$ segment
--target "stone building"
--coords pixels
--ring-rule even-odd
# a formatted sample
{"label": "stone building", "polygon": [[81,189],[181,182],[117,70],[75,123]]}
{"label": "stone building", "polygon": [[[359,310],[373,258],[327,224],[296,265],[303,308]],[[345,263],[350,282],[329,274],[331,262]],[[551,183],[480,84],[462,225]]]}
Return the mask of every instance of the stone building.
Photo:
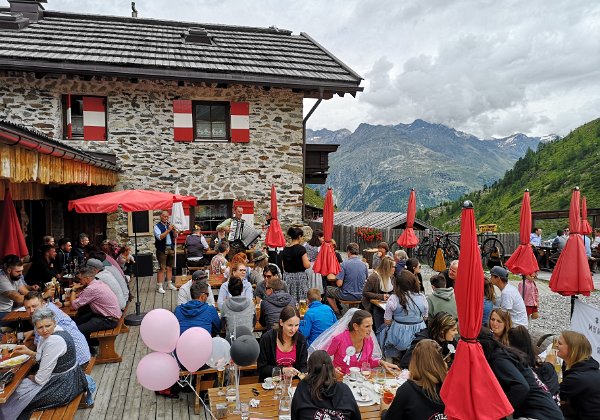
{"label": "stone building", "polygon": [[[240,201],[249,215],[255,215],[255,227],[259,228],[269,210],[270,184],[277,185],[281,225],[302,219],[303,189],[306,178],[303,103],[304,98],[330,99],[335,95],[355,94],[362,90],[359,76],[305,33],[297,35],[283,29],[224,26],[137,18],[74,14],[44,10],[41,0],[8,0],[10,7],[0,10],[0,121],[39,131],[50,138],[88,153],[102,153],[105,158],[112,155],[120,170],[114,189],[146,189],[173,191],[178,187],[180,193],[197,197],[200,205],[190,210],[191,220],[211,231],[220,220],[230,215],[234,202]],[[51,183],[46,189],[47,195],[59,209],[52,212],[52,231],[58,238],[66,232],[60,218],[78,217],[89,222],[78,223],[83,230],[97,216],[73,215],[66,212],[67,199],[91,195],[89,187],[75,187],[57,192]],[[106,236],[124,241],[128,235],[126,214],[109,214]]]}

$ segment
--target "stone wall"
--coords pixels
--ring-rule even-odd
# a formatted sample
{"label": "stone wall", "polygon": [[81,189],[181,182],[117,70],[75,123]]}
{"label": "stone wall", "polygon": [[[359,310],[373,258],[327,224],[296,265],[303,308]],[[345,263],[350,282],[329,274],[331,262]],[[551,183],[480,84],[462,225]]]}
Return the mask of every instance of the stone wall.
{"label": "stone wall", "polygon": [[[273,88],[267,91],[259,87],[236,85],[220,88],[204,83],[178,85],[178,81],[157,81],[141,80],[137,83],[115,78],[93,79],[88,82],[77,76],[45,75],[39,79],[32,73],[0,72],[0,118],[38,130],[55,139],[61,139],[64,131],[61,96],[66,93],[108,96],[108,141],[64,141],[72,146],[91,151],[115,153],[122,169],[117,189],[147,189],[173,191],[178,185],[181,194],[192,195],[201,200],[229,199],[254,201],[256,229],[264,222],[264,216],[269,210],[270,184],[274,183],[277,187],[280,217],[284,230],[289,223],[301,221],[302,185],[302,140],[303,96],[288,89]],[[250,102],[250,143],[179,143],[173,141],[173,99],[210,100]],[[126,214],[115,214],[108,217],[108,237],[124,241],[127,237]],[[143,239],[139,250],[152,250],[151,238]]]}

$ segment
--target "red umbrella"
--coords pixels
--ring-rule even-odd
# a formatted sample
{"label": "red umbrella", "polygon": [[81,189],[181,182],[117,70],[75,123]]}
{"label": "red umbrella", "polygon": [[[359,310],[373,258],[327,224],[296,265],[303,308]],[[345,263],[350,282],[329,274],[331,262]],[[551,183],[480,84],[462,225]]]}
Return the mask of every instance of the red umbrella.
{"label": "red umbrella", "polygon": [[121,209],[128,212],[149,210],[168,209],[172,208],[173,202],[182,202],[189,205],[196,205],[196,197],[184,196],[166,192],[147,190],[124,190],[106,193],[69,201],[68,206],[69,211],[74,210],[81,213],[105,213],[116,212],[120,205]]}
{"label": "red umbrella", "polygon": [[593,230],[587,219],[587,204],[585,195],[582,199],[581,206],[581,222],[580,233],[584,235],[588,235],[592,233]]}
{"label": "red umbrella", "polygon": [[507,261],[505,265],[512,273],[524,275],[530,275],[540,270],[531,246],[530,243],[530,234],[532,226],[531,217],[531,211],[529,190],[525,190],[522,201],[522,205],[520,215],[520,244],[512,255]]}
{"label": "red umbrella", "polygon": [[29,254],[29,253],[16,211],[9,188],[6,188],[5,193],[2,210],[0,214],[1,219],[0,228],[0,257],[2,258],[7,255],[17,255],[20,259]]}
{"label": "red umbrella", "polygon": [[278,220],[278,211],[276,193],[275,185],[273,184],[271,188],[271,199],[270,208],[271,218],[268,229],[266,234],[265,243],[268,247],[276,248],[281,247],[285,247],[286,241],[281,228],[280,224]]}
{"label": "red umbrella", "polygon": [[581,227],[580,210],[580,192],[578,186],[572,191],[572,196],[569,213],[569,224],[570,234],[565,246],[561,253],[551,276],[549,285],[552,290],[564,296],[573,296],[579,294],[589,296],[594,287],[591,273],[589,267],[582,236],[578,233]]}
{"label": "red umbrella", "polygon": [[512,413],[513,409],[510,404],[485,358],[480,344],[476,340],[482,325],[484,282],[481,258],[478,245],[473,206],[470,201],[464,201],[461,219],[460,253],[455,293],[461,336],[452,366],[443,384],[440,394],[445,404],[445,414],[450,419],[485,419],[496,420]]}
{"label": "red umbrella", "polygon": [[332,189],[328,188],[325,198],[325,201],[323,211],[323,230],[324,242],[321,246],[313,267],[314,272],[325,276],[329,274],[338,274],[340,271],[340,265],[336,257],[335,252],[331,243],[333,232],[333,227],[334,211]]}
{"label": "red umbrella", "polygon": [[397,241],[398,245],[407,248],[412,248],[416,247],[419,242],[419,240],[415,234],[413,229],[416,212],[416,194],[414,189],[412,189],[409,197],[407,209],[406,228],[398,238]]}

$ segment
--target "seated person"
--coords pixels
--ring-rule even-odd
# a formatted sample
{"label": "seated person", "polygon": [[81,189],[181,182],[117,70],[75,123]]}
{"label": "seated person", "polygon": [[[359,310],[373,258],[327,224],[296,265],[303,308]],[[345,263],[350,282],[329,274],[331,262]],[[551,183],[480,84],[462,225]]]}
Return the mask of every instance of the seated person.
{"label": "seated person", "polygon": [[72,401],[80,394],[87,391],[87,381],[83,371],[77,362],[75,345],[70,335],[56,324],[54,314],[49,308],[40,308],[32,315],[32,322],[40,337],[40,341],[36,353],[21,344],[14,349],[15,355],[26,354],[34,357],[39,364],[39,369],[35,375],[25,378],[20,384],[5,404],[0,405],[0,419],[29,419],[33,411],[65,405]]}
{"label": "seated person", "polygon": [[259,373],[259,381],[261,382],[267,377],[272,376],[272,372],[274,367],[278,366],[282,368],[282,375],[295,376],[302,372],[306,372],[307,368],[308,350],[306,339],[298,330],[299,326],[300,318],[298,311],[294,306],[287,306],[280,312],[278,327],[263,334],[260,340],[260,351],[257,363],[257,369]]}
{"label": "seated person", "polygon": [[[21,259],[15,255],[6,255],[3,260],[2,268],[0,271],[0,319],[13,310],[23,306],[24,296],[30,291],[39,289],[39,285],[29,286],[25,283],[23,276],[23,264]],[[44,293],[45,297],[52,297],[54,293],[54,288]]]}
{"label": "seated person", "polygon": [[56,264],[55,265],[58,270],[63,273],[68,271],[71,261],[71,252],[72,248],[71,243],[68,239],[64,238],[60,238],[58,242],[57,256],[55,260]]}
{"label": "seated person", "polygon": [[283,289],[283,282],[278,277],[274,276],[273,278],[266,280],[266,292],[267,296],[260,303],[260,314],[259,323],[267,329],[271,329],[277,322],[283,308],[289,305],[295,307],[297,302],[292,296]]}
{"label": "seated person", "polygon": [[85,263],[85,247],[89,245],[90,241],[88,235],[85,233],[79,233],[78,238],[77,244],[72,247],[71,255],[72,259],[76,264],[80,265]]}
{"label": "seated person", "polygon": [[99,260],[94,258],[91,258],[87,260],[86,266],[94,270],[95,270],[95,278],[108,286],[117,298],[120,310],[123,310],[127,303],[128,298],[128,294],[124,294],[117,280],[109,271],[105,270],[104,264]]}
{"label": "seated person", "polygon": [[216,250],[217,254],[212,258],[210,265],[210,270],[211,274],[220,275],[225,273],[228,262],[226,258],[230,250],[228,242],[224,241],[220,242]]}
{"label": "seated person", "polygon": [[526,307],[523,298],[516,287],[508,282],[508,271],[501,267],[497,266],[490,269],[491,280],[493,284],[501,290],[500,302],[499,306],[508,311],[514,324],[519,325],[528,326],[528,320]]}
{"label": "seated person", "polygon": [[326,293],[329,304],[337,314],[341,313],[338,307],[336,300],[359,301],[362,299],[362,293],[368,274],[368,269],[366,264],[362,260],[359,254],[360,249],[357,243],[350,243],[347,248],[348,255],[348,259],[341,264],[341,271],[337,275],[336,286],[328,286]]}
{"label": "seated person", "polygon": [[199,327],[203,328],[213,336],[217,335],[221,329],[221,323],[215,307],[210,305],[206,302],[210,289],[206,283],[202,282],[197,282],[192,285],[190,292],[192,300],[176,307],[174,313],[180,324],[180,334],[182,334],[188,329],[192,327]]}
{"label": "seated person", "polygon": [[324,350],[317,350],[308,358],[308,372],[304,379],[298,383],[298,386],[293,396],[291,411],[292,418],[302,420],[325,419],[325,418],[355,420],[361,420],[361,415],[358,406],[350,388],[345,383],[336,381],[332,360]]}
{"label": "seated person", "polygon": [[117,262],[123,271],[126,276],[130,276],[135,273],[133,273],[133,265],[135,264],[135,260],[130,246],[125,245],[121,247],[117,256]]}
{"label": "seated person", "polygon": [[390,296],[393,292],[393,281],[395,270],[395,265],[394,260],[390,257],[384,256],[376,269],[368,277],[363,290],[362,303],[362,307],[373,315],[375,330],[378,330],[383,322],[383,309],[380,307],[371,303],[371,300],[376,299],[382,301],[387,301]]}
{"label": "seated person", "polygon": [[[73,340],[75,348],[77,361],[79,365],[86,365],[89,361],[91,357],[90,351],[85,338],[78,328],[76,323],[57,306],[54,303],[45,301],[43,295],[38,291],[30,291],[24,298],[24,306],[28,315],[32,316],[35,311],[41,308],[49,309],[53,312],[56,323],[61,329],[69,334]],[[34,338],[34,344],[38,347],[40,340],[40,333],[35,329],[33,330]],[[30,336],[33,332],[25,332],[26,339]]]}
{"label": "seated person", "polygon": [[117,269],[114,265],[109,262],[109,256],[104,252],[93,249],[88,253],[88,259],[94,258],[102,262],[105,271],[109,272],[117,281],[121,290],[122,294],[128,299],[130,295],[129,287],[128,282],[121,268]]}
{"label": "seated person", "polygon": [[307,338],[308,346],[324,331],[333,325],[337,320],[334,312],[329,306],[321,303],[321,299],[320,290],[313,288],[308,290],[307,295],[308,309],[300,323],[300,332]]}
{"label": "seated person", "polygon": [[227,237],[227,233],[224,227],[217,226],[216,231],[211,237],[211,246],[214,251],[220,252],[222,252],[217,249],[221,243],[225,243],[228,242]]}
{"label": "seated person", "polygon": [[[119,275],[114,274],[116,278],[121,277],[125,278],[125,274],[122,269],[120,265],[113,256],[113,252],[106,252],[102,249],[98,249],[98,247],[91,245],[87,245],[85,249],[88,258],[96,258],[100,260],[107,266],[111,266],[115,268],[115,273],[118,271]],[[115,241],[111,241],[111,248],[116,250],[114,252],[115,254],[118,250],[118,245]],[[115,245],[117,248],[112,248]]]}
{"label": "seated person", "polygon": [[94,332],[109,329],[116,327],[122,315],[117,297],[107,285],[99,280],[95,280],[96,269],[87,266],[82,268],[74,280],[71,297],[71,304],[72,308],[78,310],[74,320],[90,346],[97,345],[97,340],[90,340],[90,334]]}
{"label": "seated person", "polygon": [[399,273],[406,268],[406,263],[408,259],[408,256],[405,250],[397,250],[394,252],[395,272],[396,273],[400,274]]}
{"label": "seated person", "polygon": [[560,229],[558,230],[557,231],[557,235],[554,239],[552,243],[552,248],[556,249],[559,254],[565,247],[568,236],[569,229]]}
{"label": "seated person", "polygon": [[377,246],[377,252],[373,254],[372,268],[375,269],[379,266],[383,257],[388,256],[393,258],[393,254],[389,251],[389,245],[385,242],[380,242]]}
{"label": "seated person", "polygon": [[203,267],[209,265],[209,261],[204,258],[204,252],[209,249],[208,243],[203,235],[202,235],[200,227],[196,225],[192,230],[192,233],[186,237],[184,248],[186,252],[187,262],[187,266],[192,267]]}
{"label": "seated person", "polygon": [[[247,268],[245,264],[239,263],[232,263],[231,269],[230,276],[238,277],[243,279],[243,290],[242,295],[252,300],[253,298],[253,290],[252,285],[248,282],[247,278]],[[228,289],[228,281],[225,281],[221,286],[219,290],[218,296],[217,303],[219,310],[222,308],[223,304],[230,296]]]}
{"label": "seated person", "polygon": [[591,248],[592,257],[600,259],[600,246],[599,248],[600,242],[600,228],[595,228],[594,233],[594,239],[590,246]]}
{"label": "seated person", "polygon": [[[272,278],[276,276],[281,279],[282,277],[281,272],[278,266],[274,264],[269,264],[263,269],[262,278],[263,276],[263,281],[258,282],[253,292],[255,300],[259,302],[267,296],[266,291],[266,280]],[[287,286],[283,280],[281,281],[284,285],[284,291],[288,292]]]}
{"label": "seated person", "polygon": [[247,327],[249,331],[253,331],[256,321],[256,309],[252,300],[242,295],[243,287],[242,279],[238,277],[231,277],[228,282],[228,290],[231,297],[225,301],[221,310],[221,320],[225,323],[226,331],[226,339],[230,340],[231,336],[235,337],[235,332],[238,327],[242,326]]}
{"label": "seated person", "polygon": [[[198,282],[202,282],[208,284],[209,278],[205,270],[196,270],[192,275],[192,279],[185,283],[179,288],[178,293],[177,304],[180,305],[188,302],[192,300],[191,293],[191,288],[194,283]],[[210,306],[215,306],[215,302],[213,293],[209,286],[210,293],[209,293],[206,301]]]}
{"label": "seated person", "polygon": [[454,288],[455,286],[456,277],[458,270],[458,265],[459,261],[457,260],[453,260],[452,262],[451,260],[449,267],[445,270],[440,273],[445,277],[446,281],[446,287],[450,287]]}
{"label": "seated person", "polygon": [[255,250],[252,261],[254,264],[254,269],[250,271],[249,280],[252,285],[256,285],[264,280],[263,274],[264,270],[268,265],[268,259],[267,254],[259,250]]}
{"label": "seated person", "polygon": [[431,277],[430,281],[433,291],[431,295],[427,296],[428,308],[428,317],[430,318],[439,312],[445,312],[450,314],[457,318],[458,318],[454,290],[452,287],[446,287],[446,281],[444,276],[440,274]]}
{"label": "seated person", "polygon": [[37,286],[41,289],[43,289],[46,283],[51,282],[53,278],[60,278],[59,272],[54,266],[54,261],[57,255],[55,247],[52,245],[43,245],[40,250],[40,254],[34,259],[25,277],[25,282],[31,286]]}

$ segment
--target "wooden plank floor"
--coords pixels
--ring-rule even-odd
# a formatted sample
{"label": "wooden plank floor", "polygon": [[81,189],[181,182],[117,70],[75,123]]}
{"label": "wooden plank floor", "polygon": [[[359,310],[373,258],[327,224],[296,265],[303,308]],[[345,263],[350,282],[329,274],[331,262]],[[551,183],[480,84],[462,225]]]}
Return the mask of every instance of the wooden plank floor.
{"label": "wooden plank floor", "polygon": [[[127,334],[121,334],[116,340],[116,350],[121,354],[123,359],[121,363],[94,365],[92,375],[97,383],[97,390],[95,394],[95,403],[92,409],[78,410],[74,419],[78,420],[125,419],[129,420],[140,419],[146,420],[155,419],[175,420],[186,419],[204,419],[203,413],[199,416],[194,414],[194,393],[181,393],[179,399],[170,399],[160,396],[156,396],[154,392],[144,389],[136,380],[136,367],[141,358],[150,352],[139,336],[139,327],[129,327],[131,331]],[[177,303],[177,292],[167,290],[166,294],[162,295],[155,292],[156,282],[152,277],[142,277],[139,282],[141,307],[142,312],[147,312],[156,308],[174,309]],[[135,313],[135,305],[133,301],[129,308],[129,313]],[[131,283],[135,293],[135,282]]]}

